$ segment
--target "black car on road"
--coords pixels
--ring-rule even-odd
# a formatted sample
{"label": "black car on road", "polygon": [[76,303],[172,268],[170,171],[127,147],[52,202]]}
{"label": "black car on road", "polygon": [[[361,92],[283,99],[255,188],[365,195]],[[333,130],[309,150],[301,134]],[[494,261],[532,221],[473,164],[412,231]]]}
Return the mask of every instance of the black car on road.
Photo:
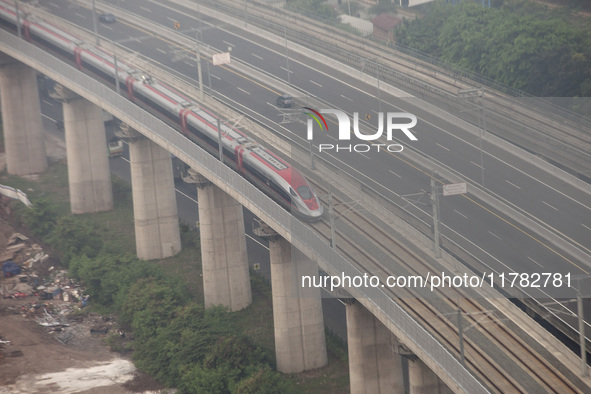
{"label": "black car on road", "polygon": [[99,18],[101,22],[106,23],[112,23],[116,22],[116,20],[115,16],[111,13],[102,13]]}
{"label": "black car on road", "polygon": [[282,94],[284,95],[279,96],[276,101],[277,106],[283,108],[291,108],[294,103],[295,102],[292,96],[287,94]]}

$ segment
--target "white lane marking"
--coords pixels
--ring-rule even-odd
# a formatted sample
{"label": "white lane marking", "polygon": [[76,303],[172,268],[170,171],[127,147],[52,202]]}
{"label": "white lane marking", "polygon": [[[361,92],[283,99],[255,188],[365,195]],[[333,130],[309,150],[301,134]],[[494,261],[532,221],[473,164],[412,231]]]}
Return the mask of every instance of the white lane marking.
{"label": "white lane marking", "polygon": [[377,115],[379,115],[379,113],[377,111],[373,110],[370,111],[374,113]]}
{"label": "white lane marking", "polygon": [[355,152],[358,153],[367,159],[371,159],[370,157],[365,154],[360,152]]}
{"label": "white lane marking", "polygon": [[585,227],[586,229],[591,230],[591,228],[587,226],[586,225],[581,223],[581,226]]}
{"label": "white lane marking", "polygon": [[49,3],[49,4],[54,7],[56,8],[60,8],[60,6],[52,2]]}
{"label": "white lane marking", "polygon": [[231,43],[224,40],[223,39],[223,43],[224,43],[230,46],[230,47],[234,47],[234,44]]}
{"label": "white lane marking", "polygon": [[316,85],[320,87],[323,87],[321,84],[316,82],[312,80],[310,80],[311,83]]}
{"label": "white lane marking", "polygon": [[559,210],[557,208],[542,200],[542,202],[551,208],[557,211]]}
{"label": "white lane marking", "polygon": [[455,212],[459,215],[466,219],[468,218],[467,216],[458,211],[454,209],[454,213]]}
{"label": "white lane marking", "polygon": [[52,106],[56,105],[55,104],[47,100],[43,99],[42,101],[46,104]]}
{"label": "white lane marking", "polygon": [[197,205],[198,205],[198,201],[194,199],[190,196],[179,190],[175,188],[176,192],[180,194],[188,199],[192,201]]}
{"label": "white lane marking", "polygon": [[489,233],[500,240],[501,240],[501,236],[500,238],[499,236],[495,234],[490,231],[487,232]]}
{"label": "white lane marking", "polygon": [[481,167],[480,164],[478,164],[472,161],[470,161],[470,163],[475,165],[476,166],[480,168]]}
{"label": "white lane marking", "polygon": [[254,53],[251,53],[252,56],[257,58],[261,60],[264,60],[262,57]]}
{"label": "white lane marking", "polygon": [[54,122],[57,122],[57,119],[52,118],[44,114],[42,114],[42,117],[44,117]]}
{"label": "white lane marking", "polygon": [[520,190],[522,190],[520,189],[522,188],[517,185],[507,180],[505,180],[505,182],[511,185]]}
{"label": "white lane marking", "polygon": [[450,151],[450,149],[438,143],[436,143],[436,145],[448,151]]}
{"label": "white lane marking", "polygon": [[539,266],[539,267],[543,268],[545,267],[541,266],[543,265],[531,258],[531,257],[527,256],[529,260],[530,260]]}
{"label": "white lane marking", "polygon": [[338,139],[333,136],[329,134],[326,134],[326,136],[336,141]]}
{"label": "white lane marking", "polygon": [[81,18],[86,19],[87,19],[87,16],[81,14],[77,12],[75,12],[75,16],[76,15]]}
{"label": "white lane marking", "polygon": [[182,62],[184,63],[190,67],[194,67],[196,66],[192,63],[185,60],[185,61]]}
{"label": "white lane marking", "polygon": [[389,172],[400,178],[401,178],[403,177],[393,171],[392,170],[388,170]]}
{"label": "white lane marking", "polygon": [[289,72],[290,74],[294,72],[286,68],[281,66],[280,68],[284,70],[285,71]]}
{"label": "white lane marking", "polygon": [[270,250],[268,246],[265,245],[253,237],[248,234],[244,234],[253,241],[255,242],[264,248],[268,250]]}
{"label": "white lane marking", "polygon": [[266,102],[266,104],[274,108],[277,108],[276,105],[272,104],[273,103]]}
{"label": "white lane marking", "polygon": [[156,48],[156,50],[164,54],[166,54],[168,53],[164,50],[160,48]]}
{"label": "white lane marking", "polygon": [[113,31],[113,27],[112,27],[108,25],[103,24],[102,27],[107,29]]}
{"label": "white lane marking", "polygon": [[140,6],[141,9],[147,12],[148,12],[152,13],[151,9],[148,8],[143,6]]}
{"label": "white lane marking", "polygon": [[217,78],[215,79],[221,80],[221,78],[213,74],[209,74],[211,75],[211,77]]}
{"label": "white lane marking", "polygon": [[344,98],[352,102],[355,100],[352,100],[352,99],[345,96],[341,94],[340,97]]}
{"label": "white lane marking", "polygon": [[252,94],[247,91],[239,87],[237,87],[237,89],[249,95]]}

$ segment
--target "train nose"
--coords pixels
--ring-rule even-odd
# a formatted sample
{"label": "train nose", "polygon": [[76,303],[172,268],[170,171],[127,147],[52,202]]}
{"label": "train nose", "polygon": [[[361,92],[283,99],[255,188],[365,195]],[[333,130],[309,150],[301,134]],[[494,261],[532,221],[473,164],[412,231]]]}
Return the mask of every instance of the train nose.
{"label": "train nose", "polygon": [[320,220],[323,215],[324,212],[323,207],[316,204],[317,208],[313,210],[310,210],[308,214],[312,220]]}
{"label": "train nose", "polygon": [[318,202],[317,199],[312,199],[308,200],[305,200],[304,202],[306,206],[310,211],[314,211],[319,209],[320,207]]}

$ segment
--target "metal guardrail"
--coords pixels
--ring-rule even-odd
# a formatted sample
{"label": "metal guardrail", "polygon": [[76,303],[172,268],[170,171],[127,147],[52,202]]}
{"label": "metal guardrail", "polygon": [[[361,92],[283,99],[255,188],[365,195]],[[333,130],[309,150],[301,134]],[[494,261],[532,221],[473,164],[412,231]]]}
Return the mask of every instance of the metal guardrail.
{"label": "metal guardrail", "polygon": [[[314,259],[322,269],[329,273],[344,273],[352,276],[362,274],[354,266],[331,248],[305,225],[292,217],[290,213],[286,211],[258,189],[165,123],[133,103],[118,95],[111,89],[31,44],[4,31],[0,31],[0,51],[38,70],[116,116],[197,170],[238,201],[256,214],[296,247]],[[357,298],[384,323],[420,357],[433,369],[438,369],[446,375],[445,382],[455,391],[470,393],[488,393],[487,389],[472,375],[432,336],[379,288],[357,289]]]}

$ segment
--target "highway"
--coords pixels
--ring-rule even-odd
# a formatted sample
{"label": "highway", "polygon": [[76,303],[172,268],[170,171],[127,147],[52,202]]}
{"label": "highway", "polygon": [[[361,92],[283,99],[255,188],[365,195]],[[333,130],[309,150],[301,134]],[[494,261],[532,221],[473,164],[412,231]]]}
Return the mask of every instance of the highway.
{"label": "highway", "polygon": [[[304,59],[292,52],[289,59],[290,82],[303,90],[321,98],[333,107],[362,114],[373,114],[371,121],[376,128],[376,112],[381,103],[382,111],[409,112],[418,116],[419,122],[415,129],[419,142],[402,141],[406,147],[418,150],[462,174],[470,183],[481,184],[479,141],[477,137],[461,129],[451,117],[440,118],[425,112],[418,101],[404,101],[381,92],[379,101],[376,88],[365,85],[312,60]],[[442,234],[459,241],[485,264],[497,271],[510,269],[516,272],[570,272],[574,274],[589,274],[588,262],[580,262],[566,250],[560,250],[510,218],[482,203],[475,203],[461,196],[441,198]],[[584,252],[590,252],[591,216],[588,195],[558,177],[551,176],[525,160],[506,153],[484,140],[485,184],[486,188],[554,229]],[[348,154],[341,152],[337,158],[364,176],[375,188],[396,198],[407,195],[408,208],[427,223],[431,222],[430,207],[423,204],[429,191],[430,174],[406,161],[401,155],[382,153],[378,155]],[[232,34],[236,29],[203,18],[201,40],[222,51],[232,46],[232,55],[285,80],[288,72],[284,48],[276,44],[255,45],[255,38],[242,31]],[[278,121],[281,117],[274,105],[275,97],[282,92],[274,86],[267,86],[225,69],[211,67],[211,88],[224,96],[228,96],[271,121]],[[146,36],[150,31],[139,31],[121,20],[111,25],[99,25],[99,33],[114,40],[128,40],[125,45],[187,75],[197,75],[193,58],[179,60],[173,43],[151,38],[134,41],[128,38]],[[152,2],[126,0],[120,2],[121,6],[164,25],[178,21],[183,28],[200,26],[191,12],[176,12],[170,9],[157,9],[158,5]],[[47,3],[52,12],[82,26],[89,27],[90,13],[87,8],[68,5],[66,1],[55,0]],[[301,123],[275,127],[278,132],[303,136],[305,129]],[[318,142],[331,143],[329,137]]]}

